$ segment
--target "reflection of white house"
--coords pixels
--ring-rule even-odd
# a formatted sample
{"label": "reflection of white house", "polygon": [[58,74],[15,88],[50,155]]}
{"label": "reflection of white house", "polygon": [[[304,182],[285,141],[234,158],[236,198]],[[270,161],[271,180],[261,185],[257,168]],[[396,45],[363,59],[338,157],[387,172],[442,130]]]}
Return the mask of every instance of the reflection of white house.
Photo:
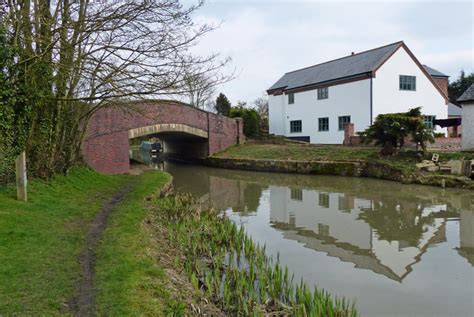
{"label": "reflection of white house", "polygon": [[[358,53],[286,73],[273,85],[267,91],[269,98],[269,132],[275,134],[312,143],[341,144],[344,136],[343,125],[349,122],[354,124],[355,131],[362,131],[368,127],[379,114],[408,111],[410,108],[421,107],[427,124],[432,126],[434,118],[443,119],[447,117],[447,92],[448,76],[419,62],[413,54],[403,42],[397,42],[385,46]],[[446,131],[438,128],[437,132]]]}
{"label": "reflection of white house", "polygon": [[460,215],[460,246],[458,250],[459,254],[466,258],[474,267],[474,210],[461,210]]}
{"label": "reflection of white house", "polygon": [[[444,239],[444,228],[445,220],[441,218],[434,218],[432,223],[423,225],[423,232],[417,246],[411,246],[402,240],[398,241],[388,241],[381,239],[376,231],[359,216],[363,211],[372,210],[374,202],[366,199],[350,197],[342,193],[328,193],[312,190],[289,189],[285,187],[270,186],[270,220],[275,227],[283,230],[283,234],[286,238],[293,239],[305,244],[305,246],[338,258],[343,261],[355,263],[356,267],[368,269],[398,281],[402,280],[411,270],[411,265],[419,261],[421,254],[425,252],[428,245]],[[431,214],[446,210],[446,205],[433,205],[423,210],[421,217],[427,217]]]}

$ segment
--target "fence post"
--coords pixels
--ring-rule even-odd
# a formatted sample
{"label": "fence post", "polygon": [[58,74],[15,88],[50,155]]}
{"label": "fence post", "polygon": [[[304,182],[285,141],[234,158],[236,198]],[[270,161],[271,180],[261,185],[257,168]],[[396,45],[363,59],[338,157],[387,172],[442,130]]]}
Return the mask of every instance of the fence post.
{"label": "fence post", "polygon": [[26,154],[24,150],[16,159],[15,164],[16,162],[16,168],[17,190],[17,198],[18,200],[27,201],[27,181],[26,160]]}

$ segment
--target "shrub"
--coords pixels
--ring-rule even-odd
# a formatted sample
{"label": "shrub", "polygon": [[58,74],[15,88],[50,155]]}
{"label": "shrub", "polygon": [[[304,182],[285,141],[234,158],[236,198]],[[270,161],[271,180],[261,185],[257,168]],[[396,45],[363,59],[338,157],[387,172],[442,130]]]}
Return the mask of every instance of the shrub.
{"label": "shrub", "polygon": [[258,136],[259,132],[260,121],[260,117],[258,113],[255,109],[244,108],[243,106],[239,106],[231,108],[230,113],[230,117],[234,118],[236,117],[240,117],[243,119],[243,123],[244,127],[243,126],[244,134],[248,137],[253,137]]}
{"label": "shrub", "polygon": [[364,131],[359,133],[362,142],[366,144],[374,142],[378,145],[382,146],[381,155],[392,155],[398,152],[399,149],[403,147],[406,137],[411,136],[412,141],[416,143],[417,150],[421,147],[422,151],[426,152],[426,142],[434,142],[433,131],[424,124],[419,106],[404,113],[382,114],[377,116],[375,122],[368,128]]}

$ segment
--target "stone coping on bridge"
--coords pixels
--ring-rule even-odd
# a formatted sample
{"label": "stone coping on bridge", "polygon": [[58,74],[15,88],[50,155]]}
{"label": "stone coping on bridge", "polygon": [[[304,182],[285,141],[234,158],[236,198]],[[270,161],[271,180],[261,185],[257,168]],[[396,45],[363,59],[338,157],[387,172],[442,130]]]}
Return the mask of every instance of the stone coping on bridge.
{"label": "stone coping on bridge", "polygon": [[194,135],[203,138],[208,138],[208,132],[197,128],[182,124],[168,123],[170,124],[159,124],[142,127],[132,129],[128,130],[128,135],[129,139],[140,137],[142,136],[154,134],[162,132],[180,132]]}

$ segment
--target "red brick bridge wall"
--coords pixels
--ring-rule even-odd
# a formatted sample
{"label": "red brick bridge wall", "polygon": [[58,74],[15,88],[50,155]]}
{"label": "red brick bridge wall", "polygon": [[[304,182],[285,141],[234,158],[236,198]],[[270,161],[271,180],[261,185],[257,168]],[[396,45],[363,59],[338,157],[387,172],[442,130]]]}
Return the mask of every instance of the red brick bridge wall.
{"label": "red brick bridge wall", "polygon": [[131,129],[160,124],[181,124],[208,132],[208,154],[211,155],[230,146],[244,141],[243,124],[240,118],[229,118],[204,111],[179,102],[169,101],[142,101],[140,102],[131,102],[128,108],[114,106],[103,108],[97,111],[89,121],[83,146],[83,154],[86,162],[100,172],[114,174],[128,172],[130,167],[129,160],[129,142],[128,131]]}

